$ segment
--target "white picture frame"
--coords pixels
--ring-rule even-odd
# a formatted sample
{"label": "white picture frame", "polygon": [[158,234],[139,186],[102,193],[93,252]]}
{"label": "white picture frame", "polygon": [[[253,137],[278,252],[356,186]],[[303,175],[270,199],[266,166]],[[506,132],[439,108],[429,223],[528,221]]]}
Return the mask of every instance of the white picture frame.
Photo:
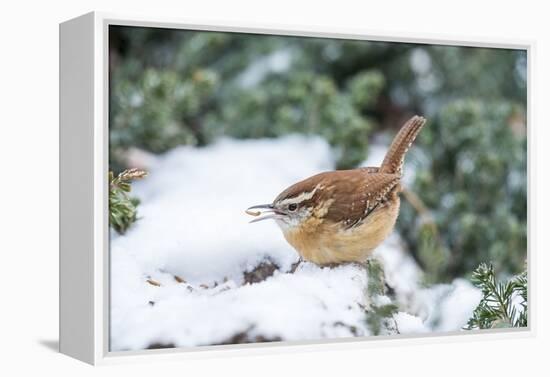
{"label": "white picture frame", "polygon": [[[534,336],[536,321],[534,317],[533,302],[529,300],[529,326],[525,329],[488,330],[466,334],[462,332],[440,334],[343,339],[323,341],[285,342],[261,344],[210,346],[190,349],[171,349],[119,352],[109,352],[109,274],[108,253],[109,239],[107,207],[108,203],[108,25],[127,25],[199,30],[356,39],[395,42],[407,42],[482,47],[523,49],[527,52],[528,66],[528,95],[527,102],[528,156],[532,154],[533,127],[531,121],[532,108],[531,101],[532,84],[531,65],[535,43],[531,41],[520,41],[452,38],[433,35],[367,32],[362,30],[322,29],[309,27],[291,28],[274,25],[234,24],[194,24],[181,20],[130,16],[115,14],[92,12],[60,24],[60,271],[60,352],[91,364],[109,364],[121,362],[222,356],[279,352],[293,352],[297,350],[348,349],[358,347],[380,347],[389,345],[434,342],[442,342]],[[528,158],[528,237],[531,238],[533,213],[531,189],[531,158]],[[535,255],[528,246],[529,283],[535,281],[533,266]],[[529,296],[533,298],[536,287],[530,284]]]}

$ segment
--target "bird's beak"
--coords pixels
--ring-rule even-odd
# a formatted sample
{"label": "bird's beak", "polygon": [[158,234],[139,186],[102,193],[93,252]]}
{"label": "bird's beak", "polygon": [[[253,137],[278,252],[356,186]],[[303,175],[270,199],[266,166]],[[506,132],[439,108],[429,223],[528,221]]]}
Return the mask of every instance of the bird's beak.
{"label": "bird's beak", "polygon": [[249,223],[259,222],[260,221],[270,219],[275,219],[279,215],[283,213],[276,209],[275,209],[272,204],[261,204],[263,205],[258,205],[250,207],[244,212],[252,216],[259,216],[263,214],[264,216],[259,217],[250,221]]}

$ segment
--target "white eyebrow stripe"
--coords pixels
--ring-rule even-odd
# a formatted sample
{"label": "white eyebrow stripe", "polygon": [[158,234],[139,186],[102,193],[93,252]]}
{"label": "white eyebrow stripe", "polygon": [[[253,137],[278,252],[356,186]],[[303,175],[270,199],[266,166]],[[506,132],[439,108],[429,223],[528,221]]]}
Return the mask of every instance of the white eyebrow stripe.
{"label": "white eyebrow stripe", "polygon": [[308,192],[304,192],[299,195],[295,197],[285,199],[281,201],[280,202],[281,205],[296,204],[298,204],[306,200],[308,200],[312,198],[315,193],[320,187],[319,183],[312,191]]}

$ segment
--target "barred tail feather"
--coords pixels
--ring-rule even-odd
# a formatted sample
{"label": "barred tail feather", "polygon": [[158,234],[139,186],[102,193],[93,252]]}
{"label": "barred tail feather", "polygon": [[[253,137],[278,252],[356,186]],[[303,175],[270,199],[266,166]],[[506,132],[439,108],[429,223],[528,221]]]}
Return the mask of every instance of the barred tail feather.
{"label": "barred tail feather", "polygon": [[414,116],[405,123],[395,137],[381,165],[380,170],[381,173],[397,174],[401,175],[403,167],[405,155],[426,122],[426,118],[419,116]]}

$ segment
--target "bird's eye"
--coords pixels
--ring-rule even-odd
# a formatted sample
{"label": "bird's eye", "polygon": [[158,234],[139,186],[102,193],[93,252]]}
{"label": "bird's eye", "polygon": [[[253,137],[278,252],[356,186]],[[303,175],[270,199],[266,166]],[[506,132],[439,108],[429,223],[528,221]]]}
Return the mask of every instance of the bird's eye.
{"label": "bird's eye", "polygon": [[293,203],[288,205],[288,209],[291,211],[295,211],[297,208],[298,207],[297,204]]}

